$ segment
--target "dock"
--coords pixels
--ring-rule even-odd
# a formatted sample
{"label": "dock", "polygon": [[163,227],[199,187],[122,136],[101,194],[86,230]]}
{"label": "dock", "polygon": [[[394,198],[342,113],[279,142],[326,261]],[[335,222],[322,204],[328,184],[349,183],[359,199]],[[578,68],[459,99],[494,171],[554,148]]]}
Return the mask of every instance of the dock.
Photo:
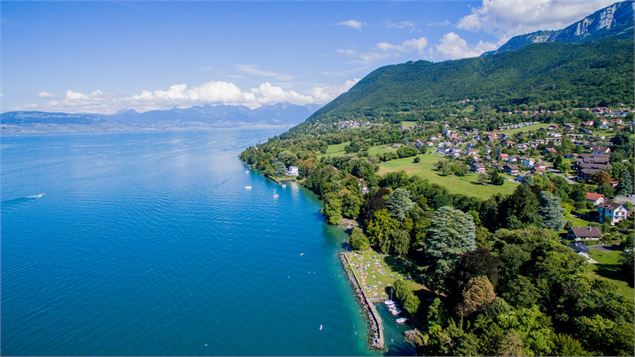
{"label": "dock", "polygon": [[370,331],[369,338],[369,344],[371,348],[378,350],[385,350],[384,335],[384,331],[381,318],[373,302],[366,294],[354,270],[351,266],[349,259],[345,253],[340,253],[339,256],[341,262],[353,287],[363,309],[366,313]]}

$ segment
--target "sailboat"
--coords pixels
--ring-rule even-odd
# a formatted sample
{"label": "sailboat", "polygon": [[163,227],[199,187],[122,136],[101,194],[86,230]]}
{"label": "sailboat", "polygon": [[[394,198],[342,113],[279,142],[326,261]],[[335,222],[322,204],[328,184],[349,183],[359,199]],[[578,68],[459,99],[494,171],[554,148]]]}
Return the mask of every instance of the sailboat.
{"label": "sailboat", "polygon": [[275,199],[276,199],[280,196],[279,195],[276,191],[277,190],[274,190],[273,197]]}

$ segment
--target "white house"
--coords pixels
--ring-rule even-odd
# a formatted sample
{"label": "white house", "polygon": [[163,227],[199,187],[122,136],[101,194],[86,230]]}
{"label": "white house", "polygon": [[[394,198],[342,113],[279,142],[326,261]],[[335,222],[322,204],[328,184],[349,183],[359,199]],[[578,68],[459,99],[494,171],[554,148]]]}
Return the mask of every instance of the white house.
{"label": "white house", "polygon": [[298,167],[294,166],[289,166],[288,171],[288,176],[292,176],[296,177],[299,176],[299,171]]}
{"label": "white house", "polygon": [[592,203],[596,206],[600,205],[604,203],[606,199],[604,195],[599,193],[593,192],[587,192],[585,195],[586,202],[587,201]]}
{"label": "white house", "polygon": [[628,211],[623,204],[618,203],[611,201],[606,201],[606,202],[597,206],[597,208],[599,215],[599,222],[603,224],[605,220],[612,225],[618,224],[621,220],[626,219],[628,215]]}

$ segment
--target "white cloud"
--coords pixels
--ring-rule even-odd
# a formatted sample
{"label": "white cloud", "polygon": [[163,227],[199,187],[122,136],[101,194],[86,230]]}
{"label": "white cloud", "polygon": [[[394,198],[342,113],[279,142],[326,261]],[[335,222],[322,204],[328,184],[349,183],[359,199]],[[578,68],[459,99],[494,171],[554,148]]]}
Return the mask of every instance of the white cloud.
{"label": "white cloud", "polygon": [[416,31],[417,30],[417,26],[416,25],[413,21],[407,20],[401,20],[403,21],[393,22],[387,22],[386,24],[386,28],[389,29],[408,30],[412,32]]}
{"label": "white cloud", "polygon": [[617,0],[483,0],[481,6],[472,9],[470,14],[460,19],[457,25],[460,29],[475,31],[481,31],[495,35],[504,40],[516,35],[541,30],[552,30],[562,28],[601,8],[609,5]]}
{"label": "white cloud", "polygon": [[359,81],[359,77],[354,79],[348,80],[343,83],[339,85],[333,86],[316,86],[312,88],[310,93],[313,98],[319,103],[324,103],[328,102],[343,93],[347,91],[354,85]]}
{"label": "white cloud", "polygon": [[236,69],[241,72],[244,73],[257,76],[275,78],[281,81],[289,81],[293,79],[293,76],[289,75],[261,69],[256,66],[252,65],[241,64],[236,66]]}
{"label": "white cloud", "polygon": [[42,91],[38,93],[38,97],[43,98],[49,98],[53,96],[50,92],[44,91]]}
{"label": "white cloud", "polygon": [[479,41],[475,46],[471,47],[464,39],[454,32],[449,32],[442,37],[439,43],[431,49],[430,53],[433,58],[438,60],[466,58],[479,56],[484,52],[496,49],[497,45],[495,43]]}
{"label": "white cloud", "polygon": [[348,27],[353,29],[360,30],[365,26],[365,23],[362,22],[354,19],[350,19],[348,20],[342,21],[337,23],[337,25]]}
{"label": "white cloud", "polygon": [[70,89],[65,92],[61,100],[56,100],[54,94],[44,99],[50,99],[40,103],[31,103],[15,109],[35,109],[53,111],[111,113],[125,109],[134,109],[138,111],[144,111],[177,107],[186,107],[204,104],[242,105],[252,108],[275,103],[286,103],[303,105],[310,104],[324,104],[350,88],[359,79],[353,79],[338,85],[315,86],[309,89],[304,93],[274,85],[269,82],[264,82],[257,86],[248,90],[243,90],[233,83],[225,81],[211,81],[191,87],[184,83],[174,84],[165,89],[149,90],[143,90],[133,95],[116,95],[98,90],[88,93],[84,93]]}
{"label": "white cloud", "polygon": [[378,61],[402,56],[409,53],[416,52],[422,55],[428,43],[427,39],[424,37],[410,39],[399,43],[380,42],[376,44],[372,50],[365,52],[361,52],[351,49],[338,49],[336,52],[341,55],[351,58],[350,63],[361,64],[368,66]]}

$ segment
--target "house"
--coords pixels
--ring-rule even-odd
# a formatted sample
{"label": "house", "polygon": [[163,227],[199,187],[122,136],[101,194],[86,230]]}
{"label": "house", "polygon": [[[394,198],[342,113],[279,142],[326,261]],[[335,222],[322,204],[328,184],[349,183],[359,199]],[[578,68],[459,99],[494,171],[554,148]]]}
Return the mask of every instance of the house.
{"label": "house", "polygon": [[592,154],[597,155],[607,155],[611,153],[611,149],[608,147],[594,146],[596,147],[592,147]]}
{"label": "house", "polygon": [[587,192],[585,195],[585,200],[589,202],[591,202],[596,206],[600,205],[604,203],[606,199],[604,195],[599,193],[593,192]]}
{"label": "house", "polygon": [[535,160],[531,158],[525,158],[524,160],[523,158],[522,164],[527,168],[532,168],[534,166],[535,162]]}
{"label": "house", "polygon": [[597,227],[593,227],[587,226],[589,227],[570,227],[568,233],[568,238],[573,240],[577,242],[577,241],[588,240],[592,240],[596,241],[602,239],[602,234]]}
{"label": "house", "polygon": [[474,172],[481,174],[486,173],[486,169],[484,165],[476,162],[474,162],[471,166],[471,170]]}
{"label": "house", "polygon": [[515,165],[510,164],[506,164],[505,166],[504,164],[503,170],[508,174],[513,175],[517,175],[519,172],[519,168]]}
{"label": "house", "polygon": [[599,214],[598,218],[600,223],[608,222],[612,225],[618,224],[621,220],[626,219],[628,215],[628,211],[623,204],[611,201],[605,201],[604,203],[597,206],[598,214]]}
{"label": "house", "polygon": [[504,161],[505,161],[509,159],[509,155],[504,153],[501,153],[499,156],[499,158]]}
{"label": "house", "polygon": [[299,176],[299,168],[296,166],[289,166],[287,174],[289,175],[287,176],[292,176],[296,177]]}

